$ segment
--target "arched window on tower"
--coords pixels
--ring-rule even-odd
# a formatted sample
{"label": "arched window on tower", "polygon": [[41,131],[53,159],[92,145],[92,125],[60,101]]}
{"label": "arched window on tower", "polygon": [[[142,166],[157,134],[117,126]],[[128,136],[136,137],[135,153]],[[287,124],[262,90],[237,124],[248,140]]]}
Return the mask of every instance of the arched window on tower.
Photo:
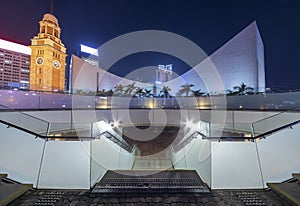
{"label": "arched window on tower", "polygon": [[47,29],[47,34],[53,35],[53,28],[48,26]]}
{"label": "arched window on tower", "polygon": [[42,26],[41,31],[41,33],[45,33],[45,26]]}
{"label": "arched window on tower", "polygon": [[54,36],[58,38],[58,32],[55,28],[54,35]]}

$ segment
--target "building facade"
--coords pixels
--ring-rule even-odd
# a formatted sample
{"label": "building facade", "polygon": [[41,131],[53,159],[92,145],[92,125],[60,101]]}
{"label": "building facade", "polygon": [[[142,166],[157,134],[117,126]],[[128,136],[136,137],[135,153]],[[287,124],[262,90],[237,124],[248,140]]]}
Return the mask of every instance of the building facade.
{"label": "building facade", "polygon": [[12,88],[17,89],[29,89],[30,67],[30,60],[31,50],[29,47],[19,44],[4,40],[0,39],[0,88],[8,89]]}
{"label": "building facade", "polygon": [[[264,52],[264,46],[256,22],[253,22],[209,56],[199,62],[182,75],[172,78],[172,68],[168,68],[164,65],[159,65],[157,69],[155,80],[149,83],[145,83],[136,81],[143,88],[154,88],[152,93],[157,94],[163,86],[168,86],[172,91],[171,95],[175,95],[185,84],[193,84],[193,90],[214,95],[225,94],[229,90],[233,90],[234,86],[239,86],[243,83],[249,87],[253,87],[253,92],[265,92],[265,75]],[[110,89],[114,86],[123,82],[135,82],[125,77],[123,78],[112,74],[104,69],[91,65],[87,66],[87,63],[76,58],[72,66],[72,90],[81,89],[92,91],[96,91],[97,88],[102,89]],[[96,78],[99,72],[101,78]],[[98,84],[98,87],[93,86]]]}
{"label": "building facade", "polygon": [[42,20],[39,22],[40,26],[40,30],[37,36],[32,39],[32,43],[30,47],[32,51],[30,63],[30,90],[56,91],[63,91],[65,88],[65,77],[66,53],[66,49],[60,38],[61,30],[59,26],[57,18],[51,14],[45,14]]}
{"label": "building facade", "polygon": [[160,82],[161,83],[167,82],[171,80],[172,80],[172,64],[168,65],[158,65],[156,72],[156,81]]}

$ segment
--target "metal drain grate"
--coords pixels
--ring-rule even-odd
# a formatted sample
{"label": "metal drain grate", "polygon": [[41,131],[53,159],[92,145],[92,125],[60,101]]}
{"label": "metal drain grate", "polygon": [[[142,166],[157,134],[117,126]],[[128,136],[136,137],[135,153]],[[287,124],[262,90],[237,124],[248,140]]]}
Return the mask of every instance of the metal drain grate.
{"label": "metal drain grate", "polygon": [[64,193],[62,192],[52,191],[54,192],[47,192],[42,195],[40,196],[42,197],[39,197],[38,201],[33,204],[35,206],[51,206],[55,205],[57,201],[59,201],[62,197]]}
{"label": "metal drain grate", "polygon": [[240,192],[236,193],[237,197],[247,206],[263,206],[267,204],[261,200],[255,193],[251,192]]}
{"label": "metal drain grate", "polygon": [[208,187],[202,181],[198,175],[195,171],[186,171],[182,170],[178,171],[174,170],[170,170],[166,171],[161,171],[151,175],[143,174],[142,170],[138,172],[134,172],[125,175],[117,173],[117,171],[108,171],[99,183],[97,183],[91,193],[141,193],[148,192],[154,193],[163,192],[174,193],[172,192],[199,193],[208,193],[209,191]]}

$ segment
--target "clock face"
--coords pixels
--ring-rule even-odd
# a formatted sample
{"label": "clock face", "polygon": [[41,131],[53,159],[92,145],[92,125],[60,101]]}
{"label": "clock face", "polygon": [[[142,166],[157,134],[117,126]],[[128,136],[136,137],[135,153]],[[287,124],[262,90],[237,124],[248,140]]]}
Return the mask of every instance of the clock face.
{"label": "clock face", "polygon": [[60,66],[60,65],[59,61],[55,60],[53,61],[53,65],[55,68],[59,68]]}
{"label": "clock face", "polygon": [[45,62],[44,61],[42,57],[38,57],[36,60],[36,64],[41,65]]}

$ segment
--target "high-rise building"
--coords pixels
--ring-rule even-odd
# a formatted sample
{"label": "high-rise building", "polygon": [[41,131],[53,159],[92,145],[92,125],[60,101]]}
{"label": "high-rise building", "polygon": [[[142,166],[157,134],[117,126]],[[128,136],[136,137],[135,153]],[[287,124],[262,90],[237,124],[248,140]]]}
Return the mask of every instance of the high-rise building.
{"label": "high-rise building", "polygon": [[80,54],[79,56],[85,61],[93,65],[98,67],[99,62],[98,64],[99,59],[98,54],[98,50],[94,48],[81,44],[80,47]]}
{"label": "high-rise building", "polygon": [[57,18],[50,13],[44,15],[43,19],[39,22],[40,26],[40,30],[37,36],[32,39],[31,49],[32,49],[31,59],[30,74],[30,89],[33,90],[56,91],[63,91],[65,87],[65,75],[66,53],[66,49],[60,38],[61,30],[59,26]]}
{"label": "high-rise building", "polygon": [[158,65],[158,67],[156,71],[156,81],[163,83],[168,81],[172,80],[172,64],[168,65]]}
{"label": "high-rise building", "polygon": [[31,49],[27,46],[0,39],[0,88],[12,88],[25,89],[29,89],[29,79],[30,65],[30,61]]}

